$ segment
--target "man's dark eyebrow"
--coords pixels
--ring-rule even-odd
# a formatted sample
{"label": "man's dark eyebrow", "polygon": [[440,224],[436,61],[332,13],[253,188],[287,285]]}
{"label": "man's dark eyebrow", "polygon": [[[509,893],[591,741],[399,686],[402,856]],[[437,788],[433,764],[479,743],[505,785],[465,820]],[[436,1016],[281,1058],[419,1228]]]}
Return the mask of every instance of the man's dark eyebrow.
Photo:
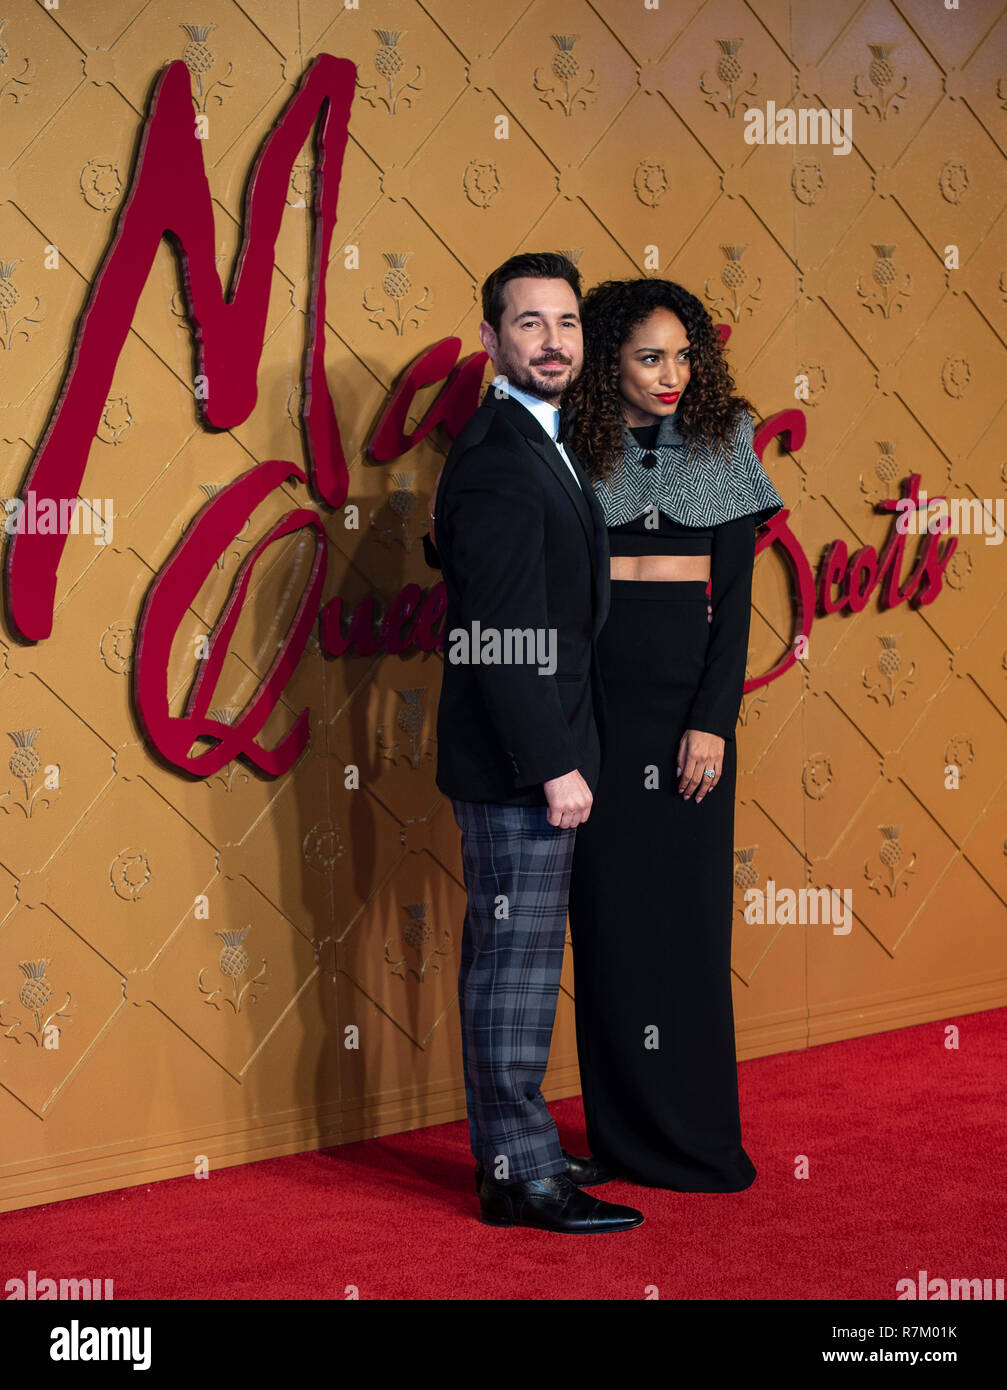
{"label": "man's dark eyebrow", "polygon": [[[542,311],[533,309],[527,309],[515,315],[515,321],[525,317],[543,317]],[[576,311],[568,311],[559,316],[565,318],[570,318],[579,320],[579,316]]]}

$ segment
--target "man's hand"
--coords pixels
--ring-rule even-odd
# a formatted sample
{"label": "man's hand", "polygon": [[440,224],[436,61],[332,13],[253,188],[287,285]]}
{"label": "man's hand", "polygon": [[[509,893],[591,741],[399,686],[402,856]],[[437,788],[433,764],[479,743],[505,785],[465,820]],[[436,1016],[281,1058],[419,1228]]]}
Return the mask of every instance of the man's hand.
{"label": "man's hand", "polygon": [[[690,729],[686,731],[680,742],[677,763],[677,771],[680,777],[679,788],[687,801],[693,792],[697,792],[695,799],[697,805],[719,782],[723,766],[725,739],[707,732]],[[715,775],[712,779],[704,775],[707,768],[714,769]]]}
{"label": "man's hand", "polygon": [[593,796],[586,782],[577,769],[559,777],[546,781],[543,785],[548,805],[547,817],[551,825],[557,828],[574,828],[588,819],[593,801]]}

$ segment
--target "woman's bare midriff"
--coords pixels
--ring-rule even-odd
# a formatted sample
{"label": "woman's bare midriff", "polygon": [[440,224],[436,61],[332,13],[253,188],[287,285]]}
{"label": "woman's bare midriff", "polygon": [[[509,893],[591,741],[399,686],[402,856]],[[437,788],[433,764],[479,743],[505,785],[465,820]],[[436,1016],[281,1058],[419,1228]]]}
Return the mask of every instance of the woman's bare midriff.
{"label": "woman's bare midriff", "polygon": [[615,556],[610,558],[610,575],[613,580],[660,581],[706,581],[710,579],[710,557],[706,555],[654,555],[650,556]]}

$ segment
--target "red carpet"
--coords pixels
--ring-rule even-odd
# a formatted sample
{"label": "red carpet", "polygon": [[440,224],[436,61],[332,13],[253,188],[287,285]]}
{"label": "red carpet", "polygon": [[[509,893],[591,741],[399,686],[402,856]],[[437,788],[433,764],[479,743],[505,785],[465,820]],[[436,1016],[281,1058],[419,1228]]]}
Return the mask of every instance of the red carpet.
{"label": "red carpet", "polygon": [[[760,1173],[751,1189],[736,1195],[684,1195],[612,1182],[597,1195],[641,1207],[647,1223],[632,1233],[582,1237],[484,1227],[478,1220],[465,1125],[457,1123],[219,1171],[205,1181],[185,1178],[0,1215],[0,1283],[26,1274],[112,1277],[115,1299],[342,1299],[353,1285],[362,1299],[643,1299],[652,1285],[661,1299],[894,1299],[899,1278],[1002,1278],[1007,1272],[1004,1236],[1005,1151],[1002,1096],[1007,1071],[1007,1009],[960,1018],[960,1050],[945,1050],[943,1022],[743,1063],[740,1078],[745,1143]],[[552,1106],[567,1150],[585,1152],[581,1103],[575,1098]],[[809,1160],[810,1178],[795,1180],[795,1159],[803,1153]]]}

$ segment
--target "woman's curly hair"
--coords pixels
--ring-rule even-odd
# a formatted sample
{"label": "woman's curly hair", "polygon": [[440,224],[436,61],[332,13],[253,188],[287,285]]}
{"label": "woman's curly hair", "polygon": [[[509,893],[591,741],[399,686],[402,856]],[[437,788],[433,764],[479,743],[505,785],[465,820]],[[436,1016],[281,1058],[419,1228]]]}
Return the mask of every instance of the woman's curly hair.
{"label": "woman's curly hair", "polygon": [[685,442],[702,438],[711,448],[726,447],[740,412],[751,408],[747,399],[738,396],[714,322],[700,300],[677,283],[658,278],[602,282],[585,295],[582,310],[585,351],[582,373],[565,394],[564,407],[575,408],[570,429],[571,444],[590,477],[600,480],[608,477],[622,455],[624,422],[619,384],[621,348],[634,330],[659,308],[669,309],[682,321],[690,346],[690,379],[674,417]]}

